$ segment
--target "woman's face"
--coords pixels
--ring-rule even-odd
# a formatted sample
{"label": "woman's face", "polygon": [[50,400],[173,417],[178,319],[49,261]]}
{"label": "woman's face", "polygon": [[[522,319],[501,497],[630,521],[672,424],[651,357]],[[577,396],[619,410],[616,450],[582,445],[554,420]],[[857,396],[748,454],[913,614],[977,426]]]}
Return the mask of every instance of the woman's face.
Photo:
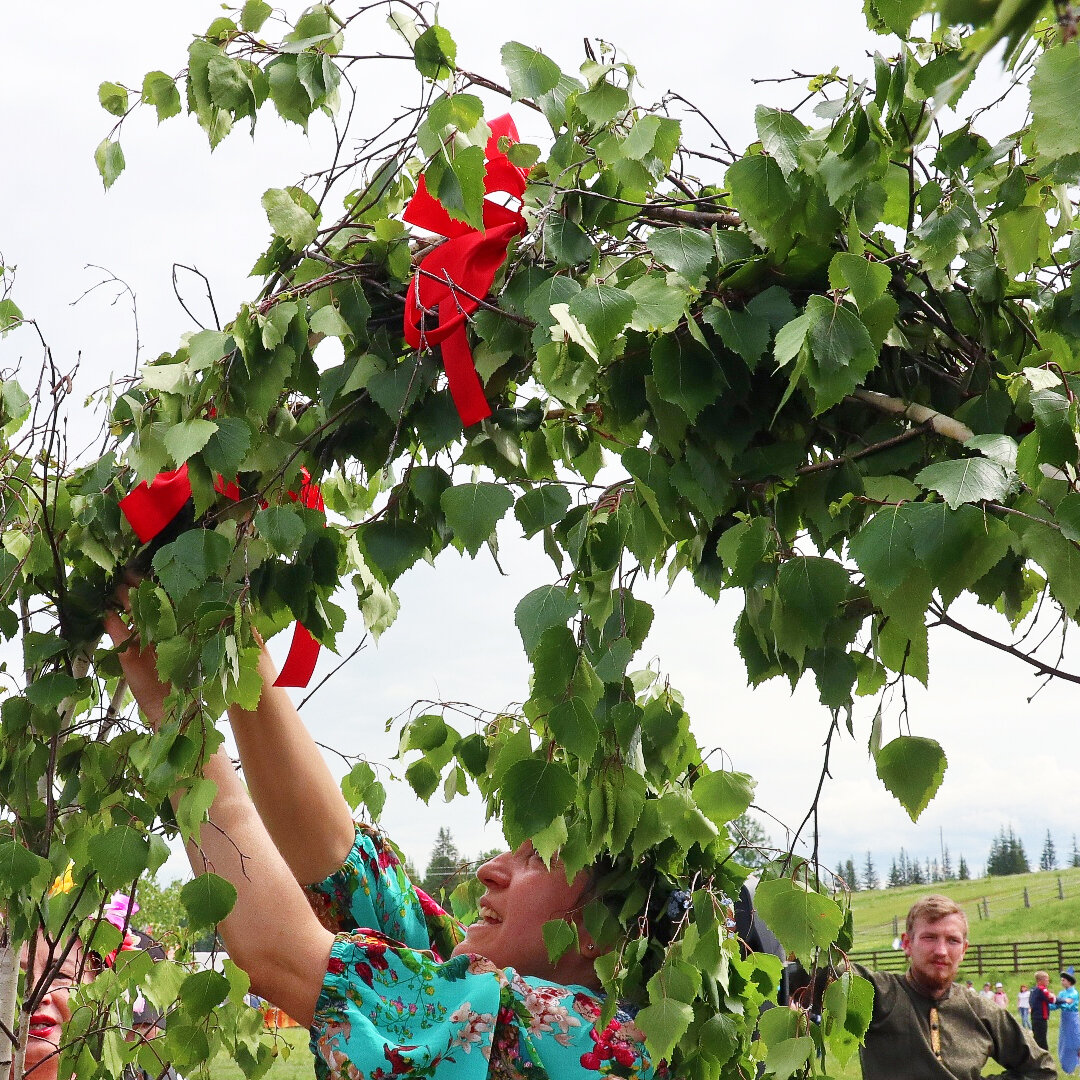
{"label": "woman's face", "polygon": [[477,876],[486,889],[478,904],[479,919],[467,928],[466,936],[454,953],[480,954],[500,968],[512,967],[522,975],[531,975],[563,982],[580,982],[591,972],[592,953],[588,957],[584,975],[576,969],[583,957],[576,949],[570,949],[555,967],[549,961],[542,931],[545,922],[568,917],[578,922],[588,877],[584,871],[568,884],[563,865],[554,859],[548,868],[529,842],[512,852],[505,852],[483,864],[477,871]]}
{"label": "woman's face", "polygon": [[[24,1076],[29,1080],[56,1080],[62,1027],[70,1018],[69,995],[72,989],[81,982],[91,981],[92,974],[87,965],[81,965],[81,951],[77,947],[72,949],[46,988],[43,996],[30,1015],[27,1033]],[[34,952],[32,968],[27,968],[29,949],[24,946],[20,964],[26,973],[26,993],[31,992],[50,963],[49,951],[43,940],[38,938]],[[80,979],[80,966],[83,970]]]}

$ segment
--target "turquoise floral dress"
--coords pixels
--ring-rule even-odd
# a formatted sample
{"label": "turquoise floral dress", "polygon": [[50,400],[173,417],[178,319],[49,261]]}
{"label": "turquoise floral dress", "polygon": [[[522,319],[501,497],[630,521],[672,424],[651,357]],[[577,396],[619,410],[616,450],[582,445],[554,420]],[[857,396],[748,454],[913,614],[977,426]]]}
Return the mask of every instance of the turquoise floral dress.
{"label": "turquoise floral dress", "polygon": [[651,1080],[655,1073],[640,1031],[627,1016],[621,1014],[601,1033],[593,1028],[603,1000],[586,987],[562,985],[496,967],[481,956],[465,955],[449,958],[464,929],[409,880],[391,846],[379,833],[358,826],[356,842],[343,867],[308,893],[322,922],[337,933],[310,1033],[318,1080],[392,1080],[398,1076],[442,1080],[591,1080],[610,1075],[633,1080]]}

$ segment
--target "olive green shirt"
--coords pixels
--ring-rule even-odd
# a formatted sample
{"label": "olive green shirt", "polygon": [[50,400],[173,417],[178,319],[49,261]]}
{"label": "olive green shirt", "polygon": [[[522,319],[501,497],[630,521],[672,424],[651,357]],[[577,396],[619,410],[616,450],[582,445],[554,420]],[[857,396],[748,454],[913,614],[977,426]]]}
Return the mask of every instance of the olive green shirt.
{"label": "olive green shirt", "polygon": [[991,1058],[1005,1069],[999,1076],[1011,1078],[1055,1078],[1058,1074],[1049,1053],[1037,1047],[1009,1011],[955,983],[943,999],[934,1000],[919,993],[905,975],[872,971],[859,967],[857,972],[873,984],[875,995],[871,1022],[860,1054],[864,1080],[979,1080],[984,1067]]}

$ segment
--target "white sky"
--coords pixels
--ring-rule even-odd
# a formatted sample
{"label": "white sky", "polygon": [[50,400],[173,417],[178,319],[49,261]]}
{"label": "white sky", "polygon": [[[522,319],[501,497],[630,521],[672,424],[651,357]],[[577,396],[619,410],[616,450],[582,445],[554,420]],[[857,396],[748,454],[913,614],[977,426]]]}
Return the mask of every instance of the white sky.
{"label": "white sky", "polygon": [[[171,294],[170,267],[175,262],[194,265],[208,275],[223,319],[255,291],[245,274],[269,235],[258,197],[268,187],[284,186],[321,162],[318,119],[310,139],[266,115],[254,143],[238,129],[212,154],[193,120],[178,117],[157,130],[149,113],[130,124],[123,137],[128,172],[104,194],[91,155],[112,121],[97,105],[96,87],[104,79],[138,86],[146,70],[180,70],[190,35],[220,13],[218,5],[202,0],[173,5],[111,0],[107,4],[20,5],[6,11],[0,43],[0,255],[18,269],[16,302],[40,324],[64,372],[81,359],[77,399],[135,364],[137,342],[144,360],[172,348],[191,323]],[[940,831],[953,856],[980,867],[998,827],[1011,822],[1036,860],[1048,827],[1062,853],[1071,845],[1078,738],[1069,686],[1049,688],[1028,704],[1037,683],[1016,662],[940,630],[932,636],[932,691],[911,696],[911,732],[939,738],[951,762],[945,785],[916,828],[877,780],[865,749],[873,704],[859,709],[854,736],[839,739],[821,805],[822,857],[829,866],[851,855],[860,868],[869,848],[882,875],[901,846],[922,857],[938,852]],[[762,102],[792,105],[799,86],[751,85],[750,78],[839,69],[867,74],[867,50],[889,47],[866,32],[858,0],[827,0],[773,10],[728,2],[685,0],[674,19],[653,3],[547,0],[540,20],[535,5],[489,5],[470,0],[444,0],[439,17],[457,39],[461,66],[499,78],[498,46],[512,38],[546,50],[568,71],[580,63],[584,36],[611,39],[638,67],[644,101],[674,88],[705,110],[737,149],[753,139],[753,106]],[[377,648],[368,648],[304,710],[319,740],[387,762],[396,742],[383,734],[384,723],[419,698],[462,699],[497,709],[526,695],[527,667],[511,614],[519,597],[551,576],[542,556],[516,538],[511,518],[502,532],[503,578],[486,553],[473,563],[446,552],[433,569],[423,564],[400,581],[403,614]],[[730,631],[740,596],[727,597],[718,607],[681,582],[669,595],[655,587],[656,624],[646,648],[683,692],[700,742],[724,749],[734,766],[758,777],[758,803],[790,826],[800,822],[815,791],[829,719],[812,688],[794,693],[778,681],[750,693]],[[421,807],[407,791],[393,795],[383,821],[422,870],[438,827],[448,824],[463,854],[501,844],[497,830],[481,831],[481,809],[470,801]],[[395,81],[390,63],[372,66],[367,102],[373,118],[416,93],[411,81]],[[0,369],[24,363],[24,384],[32,383],[42,358],[28,329],[0,343]],[[103,276],[93,264],[128,282],[137,296],[139,332],[136,340],[130,300],[108,286],[71,305]],[[75,409],[72,449],[85,439],[86,417]],[[357,617],[342,648],[347,652],[362,630]],[[886,719],[886,738],[898,731],[895,707]],[[317,678],[334,665],[325,653]],[[185,292],[199,306],[198,288]],[[784,831],[769,821],[774,840]]]}

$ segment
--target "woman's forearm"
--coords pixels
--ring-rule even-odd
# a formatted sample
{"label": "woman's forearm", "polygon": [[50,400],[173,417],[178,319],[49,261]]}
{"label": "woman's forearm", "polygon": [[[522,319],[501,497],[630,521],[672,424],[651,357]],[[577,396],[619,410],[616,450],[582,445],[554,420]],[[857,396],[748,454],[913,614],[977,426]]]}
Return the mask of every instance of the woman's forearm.
{"label": "woman's forearm", "polygon": [[252,990],[276,1005],[305,1027],[310,1026],[327,966],[333,935],[319,924],[293,874],[274,845],[240,779],[224,751],[219,749],[206,763],[202,774],[216,784],[217,792],[197,844],[189,842],[186,852],[196,875],[210,871],[229,881],[238,890],[234,909],[218,926],[230,958],[250,976]]}
{"label": "woman's forearm", "polygon": [[[229,881],[238,891],[235,906],[219,926],[231,958],[249,975],[254,990],[309,1027],[327,966],[332,936],[318,922],[294,876],[271,839],[251,799],[223,749],[218,749],[204,764],[202,774],[216,785],[216,793],[197,842],[187,843],[188,856],[196,875],[210,870]],[[164,719],[168,687],[159,680],[153,648],[142,649],[115,611],[105,614],[105,627],[115,643],[123,646],[118,655],[130,688],[148,721],[156,727]],[[175,807],[181,792],[172,795]]]}
{"label": "woman's forearm", "polygon": [[354,830],[351,812],[334,777],[286,691],[273,685],[277,673],[266,649],[261,650],[258,670],[263,682],[262,696],[254,712],[233,706],[228,713],[246,779],[254,804],[273,840],[297,880],[303,885],[320,881],[341,867],[353,844]]}

